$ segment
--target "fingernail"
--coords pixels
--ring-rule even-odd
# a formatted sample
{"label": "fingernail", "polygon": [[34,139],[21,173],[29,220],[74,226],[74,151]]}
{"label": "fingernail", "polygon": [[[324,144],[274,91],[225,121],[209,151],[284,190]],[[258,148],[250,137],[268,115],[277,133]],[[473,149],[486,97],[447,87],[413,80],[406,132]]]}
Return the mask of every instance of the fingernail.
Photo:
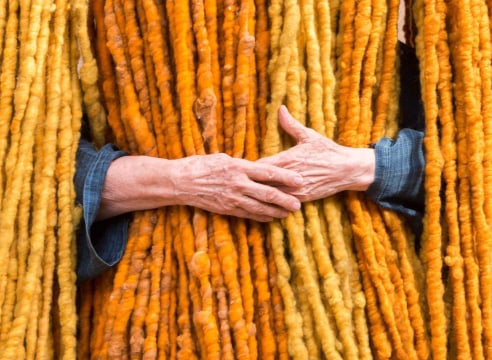
{"label": "fingernail", "polygon": [[293,207],[294,211],[296,211],[300,209],[301,207],[301,203],[302,202],[298,201],[292,204],[294,205]]}

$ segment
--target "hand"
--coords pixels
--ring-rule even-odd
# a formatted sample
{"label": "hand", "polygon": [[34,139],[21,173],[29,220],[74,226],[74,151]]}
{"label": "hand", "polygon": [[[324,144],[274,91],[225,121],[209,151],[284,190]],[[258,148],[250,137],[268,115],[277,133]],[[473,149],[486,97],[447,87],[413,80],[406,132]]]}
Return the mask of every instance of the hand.
{"label": "hand", "polygon": [[149,209],[170,205],[189,205],[220,214],[253,219],[259,221],[270,221],[274,218],[286,217],[290,211],[294,211],[300,209],[300,202],[296,197],[284,193],[278,188],[263,184],[269,181],[288,188],[299,186],[303,179],[295,172],[266,164],[257,163],[237,158],[232,158],[225,154],[211,154],[207,155],[192,156],[175,160],[169,160],[143,156],[130,156],[122,157],[114,161],[108,170],[103,190],[98,219],[102,219],[131,211]]}
{"label": "hand", "polygon": [[363,191],[367,189],[374,180],[375,170],[375,154],[373,149],[353,148],[342,146],[312,130],[303,126],[291,116],[286,107],[282,106],[279,111],[279,122],[282,128],[297,141],[297,145],[276,155],[260,159],[259,162],[276,166],[295,171],[303,177],[303,187],[291,187],[279,186],[280,189],[293,195],[302,201],[310,201],[324,198],[344,190],[356,190]]}
{"label": "hand", "polygon": [[213,155],[193,156],[180,160],[179,175],[175,177],[181,180],[174,184],[177,195],[181,204],[195,206],[216,213],[241,217],[262,221],[270,221],[274,218],[282,218],[287,216],[289,212],[300,209],[300,202],[294,197],[284,193],[278,189],[261,183],[266,182],[280,183],[286,186],[299,186],[302,182],[302,178],[296,173],[266,164],[260,164],[237,158],[232,158],[224,154],[215,154]]}

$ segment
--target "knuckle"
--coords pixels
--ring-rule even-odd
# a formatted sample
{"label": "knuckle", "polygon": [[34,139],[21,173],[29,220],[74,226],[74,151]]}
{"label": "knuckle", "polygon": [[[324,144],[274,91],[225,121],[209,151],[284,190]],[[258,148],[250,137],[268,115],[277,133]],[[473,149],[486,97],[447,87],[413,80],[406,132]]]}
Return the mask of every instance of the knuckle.
{"label": "knuckle", "polygon": [[231,186],[232,190],[236,193],[242,193],[245,191],[246,187],[245,183],[244,182],[239,180],[240,179],[234,179],[234,180]]}
{"label": "knuckle", "polygon": [[228,154],[224,153],[218,153],[214,155],[218,160],[228,161],[230,158],[230,156]]}
{"label": "knuckle", "polygon": [[275,191],[271,190],[269,191],[267,191],[264,197],[264,201],[268,203],[274,203],[278,202],[278,195]]}
{"label": "knuckle", "polygon": [[268,211],[267,207],[263,206],[261,206],[256,209],[255,213],[260,216],[264,216],[268,215],[269,212]]}
{"label": "knuckle", "polygon": [[229,200],[231,201],[226,201],[226,205],[225,206],[230,210],[236,209],[240,208],[241,203],[239,199],[233,198]]}
{"label": "knuckle", "polygon": [[241,188],[242,189],[246,191],[249,189],[253,189],[251,188],[255,186],[255,181],[248,177],[248,175],[242,172],[240,172],[235,174],[235,180]]}
{"label": "knuckle", "polygon": [[268,179],[269,180],[271,181],[275,179],[276,178],[277,178],[275,171],[274,171],[271,169],[270,169],[266,171],[266,175]]}

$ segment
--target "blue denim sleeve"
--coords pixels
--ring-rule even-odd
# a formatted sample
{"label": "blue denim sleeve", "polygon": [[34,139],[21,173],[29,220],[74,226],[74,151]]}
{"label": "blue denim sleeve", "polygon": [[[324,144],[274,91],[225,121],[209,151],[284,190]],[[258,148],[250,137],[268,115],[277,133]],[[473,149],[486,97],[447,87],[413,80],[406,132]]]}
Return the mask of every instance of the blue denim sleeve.
{"label": "blue denim sleeve", "polygon": [[99,206],[103,185],[108,168],[112,161],[127,154],[109,143],[98,151],[86,140],[81,138],[76,156],[77,166],[74,180],[77,203],[83,206],[83,217],[77,236],[77,270],[78,280],[82,281],[96,276],[115,264],[121,259],[126,245],[128,226],[130,215],[126,214],[102,221],[95,221]]}
{"label": "blue denim sleeve", "polygon": [[424,133],[420,131],[409,129],[402,129],[399,133],[397,139],[384,138],[378,141],[375,146],[376,166],[375,180],[371,186],[366,190],[366,194],[377,203],[382,206],[402,213],[408,217],[415,228],[420,229],[424,208],[424,172],[425,164],[423,144]]}

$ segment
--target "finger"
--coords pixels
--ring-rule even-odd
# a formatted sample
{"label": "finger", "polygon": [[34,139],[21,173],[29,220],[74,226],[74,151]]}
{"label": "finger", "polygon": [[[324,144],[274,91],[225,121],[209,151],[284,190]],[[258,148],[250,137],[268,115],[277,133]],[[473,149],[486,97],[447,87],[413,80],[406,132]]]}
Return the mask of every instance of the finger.
{"label": "finger", "polygon": [[290,195],[295,197],[296,198],[302,203],[308,201],[318,200],[318,197],[312,192],[307,192],[302,190],[306,190],[305,189],[301,187],[288,187],[280,185],[273,183],[261,183],[268,186],[272,186],[276,188],[282,192]]}
{"label": "finger", "polygon": [[303,185],[303,179],[301,175],[294,171],[275,166],[269,164],[256,162],[245,162],[246,168],[246,173],[250,179],[255,181],[262,182],[269,182],[278,184],[282,184],[286,186],[297,187]]}
{"label": "finger", "polygon": [[[296,197],[289,194],[285,193],[274,187],[258,183],[251,183],[251,185],[247,187],[243,190],[243,194],[244,194],[259,202],[271,205],[274,205],[275,208],[279,208],[289,212],[299,210],[301,206],[300,201]],[[274,216],[274,214],[270,214],[268,215]]]}
{"label": "finger", "polygon": [[251,213],[243,209],[236,209],[233,214],[225,214],[228,215],[233,216],[241,218],[249,219],[261,222],[268,222],[274,220],[275,218],[270,216]]}
{"label": "finger", "polygon": [[259,201],[258,199],[245,196],[240,200],[242,201],[236,205],[246,212],[248,217],[257,219],[260,218],[285,218],[291,211],[285,209],[281,207],[275,205],[271,203]]}
{"label": "finger", "polygon": [[279,122],[282,128],[298,142],[302,142],[308,138],[308,133],[307,128],[298,122],[288,111],[286,106],[282,105],[279,109]]}

